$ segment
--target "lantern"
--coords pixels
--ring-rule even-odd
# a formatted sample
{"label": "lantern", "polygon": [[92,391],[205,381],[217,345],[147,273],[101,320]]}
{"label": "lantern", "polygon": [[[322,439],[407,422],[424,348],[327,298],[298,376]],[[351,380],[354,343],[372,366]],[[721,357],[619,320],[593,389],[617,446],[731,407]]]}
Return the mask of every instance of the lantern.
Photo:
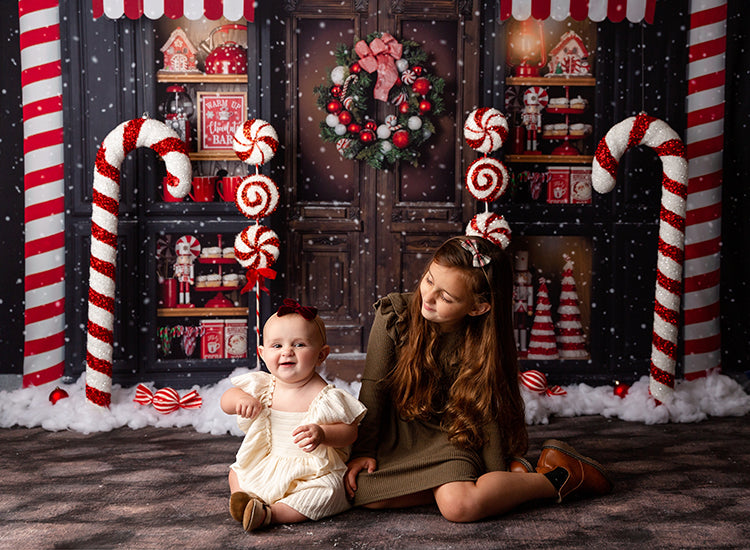
{"label": "lantern", "polygon": [[546,63],[546,55],[544,41],[544,32],[542,21],[530,18],[516,23],[509,31],[508,48],[509,63],[515,66],[514,74],[518,77],[534,77],[539,76],[539,71]]}

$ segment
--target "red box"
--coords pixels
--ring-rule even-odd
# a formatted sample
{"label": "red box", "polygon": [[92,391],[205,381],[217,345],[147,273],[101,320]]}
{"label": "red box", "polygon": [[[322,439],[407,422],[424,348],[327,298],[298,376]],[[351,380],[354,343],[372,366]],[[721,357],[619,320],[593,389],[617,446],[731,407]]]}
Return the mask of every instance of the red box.
{"label": "red box", "polygon": [[547,203],[554,204],[566,204],[570,202],[570,167],[548,167],[549,180],[547,186]]}
{"label": "red box", "polygon": [[201,339],[201,359],[220,359],[224,358],[224,320],[201,320],[201,327],[203,330],[203,335]]}
{"label": "red box", "polygon": [[225,358],[247,358],[247,353],[248,338],[247,331],[247,319],[226,319],[224,327],[224,354]]}
{"label": "red box", "polygon": [[571,203],[580,204],[591,204],[592,200],[592,184],[591,175],[592,171],[591,167],[571,167],[570,172],[570,184],[571,194],[570,192]]}

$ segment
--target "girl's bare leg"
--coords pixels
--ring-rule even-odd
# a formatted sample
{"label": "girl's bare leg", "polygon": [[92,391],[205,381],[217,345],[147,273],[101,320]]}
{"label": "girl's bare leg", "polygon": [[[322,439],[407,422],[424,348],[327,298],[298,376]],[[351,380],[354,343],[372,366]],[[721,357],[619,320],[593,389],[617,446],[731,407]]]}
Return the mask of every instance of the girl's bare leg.
{"label": "girl's bare leg", "polygon": [[474,482],[453,482],[445,484],[434,489],[435,500],[443,516],[451,522],[470,522],[505,513],[525,502],[537,499],[557,497],[557,491],[550,481],[542,474],[536,473],[521,474],[502,471],[492,471],[481,476]]}

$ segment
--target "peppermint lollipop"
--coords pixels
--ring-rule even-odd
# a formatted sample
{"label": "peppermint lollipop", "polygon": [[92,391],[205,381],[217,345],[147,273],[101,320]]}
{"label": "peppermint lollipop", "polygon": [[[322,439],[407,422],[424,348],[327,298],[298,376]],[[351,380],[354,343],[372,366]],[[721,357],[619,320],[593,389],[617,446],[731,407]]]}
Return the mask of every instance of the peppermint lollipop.
{"label": "peppermint lollipop", "polygon": [[236,131],[234,135],[233,148],[239,159],[248,164],[253,165],[261,165],[273,158],[279,146],[279,141],[278,136],[275,130],[268,122],[258,119],[248,119]]}
{"label": "peppermint lollipop", "polygon": [[498,245],[503,249],[506,249],[510,242],[511,232],[510,226],[503,216],[490,212],[486,212],[475,215],[467,226],[465,233],[468,236],[476,236],[484,238]]}
{"label": "peppermint lollipop", "polygon": [[275,211],[279,202],[279,192],[277,187],[271,178],[262,174],[256,174],[246,178],[241,182],[237,192],[235,203],[238,208],[246,217],[256,219],[262,218],[268,216]]}
{"label": "peppermint lollipop", "polygon": [[501,148],[508,135],[509,129],[507,121],[503,114],[499,110],[492,108],[484,107],[476,110],[469,114],[464,125],[464,136],[469,147],[481,153],[489,153]]}
{"label": "peppermint lollipop", "polygon": [[507,189],[509,182],[509,174],[507,169],[503,163],[491,157],[483,157],[474,161],[468,168],[466,178],[466,186],[473,196],[478,200],[488,202],[492,202],[502,195]]}
{"label": "peppermint lollipop", "polygon": [[236,236],[234,246],[236,259],[242,266],[250,270],[255,270],[269,267],[273,265],[279,256],[279,251],[280,241],[276,233],[267,227],[260,225],[252,225],[242,230],[243,231]]}

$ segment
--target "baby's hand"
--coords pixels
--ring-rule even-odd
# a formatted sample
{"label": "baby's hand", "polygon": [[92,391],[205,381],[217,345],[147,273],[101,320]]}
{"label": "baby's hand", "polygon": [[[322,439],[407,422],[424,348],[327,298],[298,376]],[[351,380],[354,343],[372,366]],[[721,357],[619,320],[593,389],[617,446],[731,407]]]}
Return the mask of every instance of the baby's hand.
{"label": "baby's hand", "polygon": [[259,400],[249,395],[238,398],[236,405],[236,414],[244,418],[254,419],[259,414],[262,409],[262,405]]}
{"label": "baby's hand", "polygon": [[321,427],[317,424],[310,424],[297,427],[293,432],[294,442],[303,450],[307,452],[313,452],[318,446],[324,442],[325,433]]}

